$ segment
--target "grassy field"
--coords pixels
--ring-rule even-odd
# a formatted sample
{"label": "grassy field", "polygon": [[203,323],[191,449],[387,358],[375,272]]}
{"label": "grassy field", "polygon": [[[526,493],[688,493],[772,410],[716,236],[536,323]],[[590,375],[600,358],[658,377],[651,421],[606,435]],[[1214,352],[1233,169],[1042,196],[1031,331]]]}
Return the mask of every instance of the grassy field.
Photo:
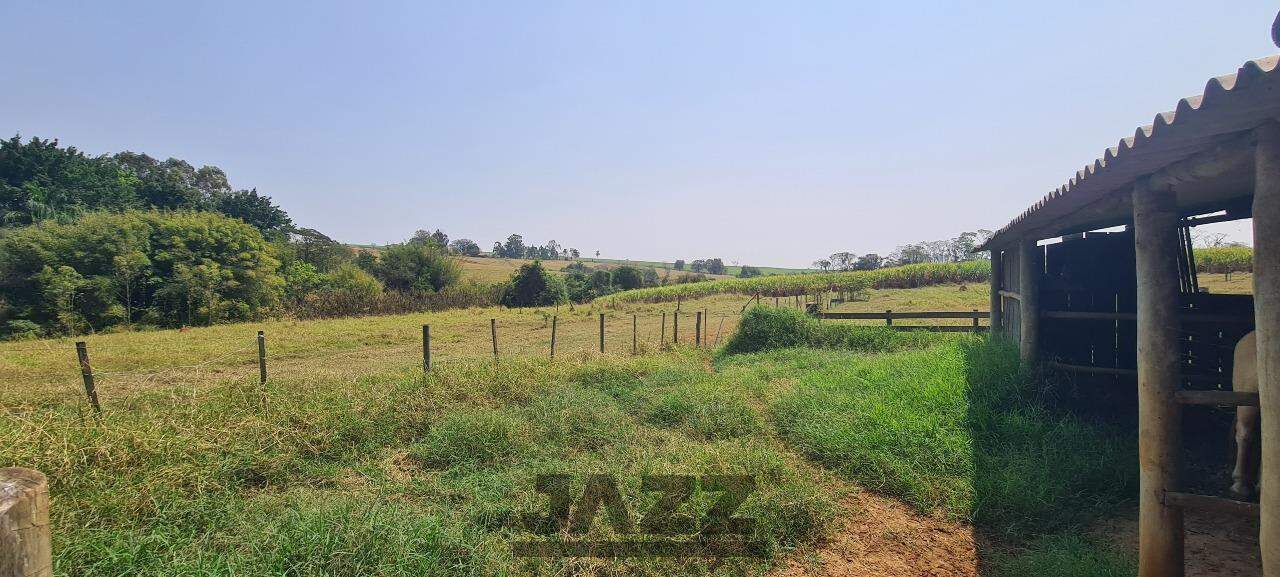
{"label": "grassy field", "polygon": [[[1079,528],[1129,498],[1136,461],[1127,436],[1041,409],[1010,347],[963,335],[909,334],[806,319],[787,307],[750,309],[747,329],[730,337],[746,299],[733,294],[683,302],[680,348],[659,350],[660,314],[667,311],[666,340],[671,340],[670,303],[546,310],[477,309],[420,315],[244,325],[88,337],[105,411],[100,422],[88,415],[70,341],[0,343],[1,462],[40,468],[53,479],[55,549],[59,575],[346,575],[637,574],[763,574],[780,557],[820,545],[850,484],[902,499],[923,513],[972,524],[987,536],[992,575],[1062,574],[1082,564],[1128,575],[1129,558],[1093,541]],[[638,490],[644,473],[755,474],[760,489],[743,505],[770,557],[712,565],[699,561],[537,561],[512,558],[507,542],[525,534],[522,519],[546,506],[533,487],[535,474],[573,473],[577,489],[585,473],[614,472],[627,507],[638,514],[655,496]],[[851,310],[985,309],[984,283],[869,292],[870,300],[840,305]],[[707,309],[711,341],[724,317],[720,352],[690,347],[693,310]],[[261,327],[268,335],[270,381],[258,386],[253,335]],[[421,376],[420,324],[431,322],[436,365],[429,379]],[[558,314],[557,360],[547,359],[550,314]],[[489,318],[498,319],[501,360],[490,359]],[[594,352],[600,312],[607,315],[606,354]],[[631,314],[637,315],[640,356],[631,356]],[[603,515],[590,535],[611,535]],[[705,511],[711,498],[699,492],[694,510]],[[800,348],[775,348],[789,339]]]}
{"label": "grassy field", "polygon": [[[280,320],[175,330],[90,335],[76,339],[53,339],[0,343],[0,407],[85,403],[74,346],[75,340],[86,341],[104,405],[127,404],[135,394],[152,391],[198,391],[207,383],[257,375],[255,332],[266,332],[270,375],[355,379],[366,373],[409,362],[421,361],[421,324],[431,324],[433,361],[437,364],[492,356],[489,319],[496,319],[501,358],[550,356],[550,318],[557,317],[557,355],[598,355],[599,313],[606,313],[606,351],[613,356],[631,353],[632,315],[636,317],[637,348],[642,352],[655,350],[672,340],[675,303],[628,303],[624,305],[518,309],[496,308],[455,310],[431,313],[301,321]],[[837,310],[880,311],[889,308],[899,311],[987,309],[987,283],[971,283],[963,285],[940,285],[916,289],[871,289],[866,300],[837,304]],[[707,311],[706,338],[716,345],[736,329],[739,315],[750,299],[739,295],[716,295],[681,303],[679,335],[682,342],[692,341],[697,311]],[[795,299],[778,299],[780,306],[796,306]]]}
{"label": "grassy field", "polygon": [[1226,294],[1253,294],[1253,274],[1249,272],[1217,273],[1198,272],[1197,277],[1200,287],[1213,293]]}

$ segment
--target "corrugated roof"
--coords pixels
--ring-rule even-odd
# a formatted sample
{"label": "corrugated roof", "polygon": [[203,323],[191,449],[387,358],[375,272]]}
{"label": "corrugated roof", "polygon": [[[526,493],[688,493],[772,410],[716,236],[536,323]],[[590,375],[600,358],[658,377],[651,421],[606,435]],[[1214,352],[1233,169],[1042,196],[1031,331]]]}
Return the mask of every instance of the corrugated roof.
{"label": "corrugated roof", "polygon": [[1235,74],[1210,79],[1202,94],[1181,99],[1173,111],[1157,114],[1152,124],[1139,128],[1132,137],[1122,139],[1116,146],[1106,149],[1102,156],[1076,173],[1067,183],[1045,196],[998,231],[981,249],[1000,244],[1015,233],[1049,225],[1056,218],[1070,213],[1113,192],[1128,191],[1135,180],[1220,142],[1223,136],[1251,129],[1268,120],[1280,118],[1280,73],[1275,72],[1280,56],[1272,56],[1246,62]]}

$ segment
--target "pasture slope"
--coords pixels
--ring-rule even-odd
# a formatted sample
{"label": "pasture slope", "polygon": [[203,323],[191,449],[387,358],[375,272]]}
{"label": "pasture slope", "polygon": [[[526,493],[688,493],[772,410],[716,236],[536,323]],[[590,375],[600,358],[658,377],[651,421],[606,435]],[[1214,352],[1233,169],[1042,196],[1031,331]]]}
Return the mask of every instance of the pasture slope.
{"label": "pasture slope", "polygon": [[[811,320],[791,308],[752,307],[720,350],[692,348],[688,331],[677,347],[643,346],[641,355],[630,356],[630,314],[650,316],[671,307],[637,303],[634,308],[560,310],[566,340],[555,361],[545,356],[545,311],[468,310],[420,315],[282,323],[268,326],[271,378],[259,387],[250,351],[220,349],[231,336],[252,334],[258,325],[93,336],[89,347],[102,358],[104,411],[99,421],[86,412],[67,341],[0,343],[2,461],[40,468],[52,478],[56,564],[60,575],[554,575],[570,570],[620,574],[837,574],[857,567],[860,575],[1123,575],[1132,573],[1132,561],[1081,528],[1125,502],[1133,490],[1133,448],[1128,436],[1043,408],[1010,347],[973,336],[908,333]],[[539,473],[571,473],[579,491],[584,474],[616,474],[624,501],[635,515],[656,498],[638,489],[642,473],[751,473],[759,487],[743,509],[769,556],[759,560],[537,560],[512,558],[508,542],[525,534],[521,519],[546,507],[532,480]],[[985,308],[986,294],[976,285],[868,291],[867,311],[883,309],[879,296],[912,302],[911,291],[938,291],[966,308]],[[440,335],[440,361],[424,380],[416,337],[423,321]],[[489,318],[499,318],[512,350],[496,362],[486,357]],[[737,312],[741,296],[718,295],[683,303],[687,310]],[[589,353],[600,311],[609,315],[608,353]],[[608,538],[614,530],[602,515],[589,535]],[[697,493],[694,511],[706,511],[714,495]]]}

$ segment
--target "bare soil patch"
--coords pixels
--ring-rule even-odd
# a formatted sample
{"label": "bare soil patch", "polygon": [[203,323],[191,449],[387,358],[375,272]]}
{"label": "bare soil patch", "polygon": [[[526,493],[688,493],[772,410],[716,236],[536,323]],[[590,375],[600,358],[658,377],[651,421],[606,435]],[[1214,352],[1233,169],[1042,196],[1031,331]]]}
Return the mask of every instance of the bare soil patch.
{"label": "bare soil patch", "polygon": [[[1186,573],[1187,577],[1261,577],[1262,571],[1258,535],[1259,526],[1257,520],[1216,513],[1187,511],[1185,519],[1186,536],[1185,545]],[[1104,536],[1133,550],[1137,548],[1137,513],[1133,512],[1121,518],[1101,524],[1098,529]]]}
{"label": "bare soil patch", "polygon": [[896,500],[861,491],[853,491],[843,504],[845,513],[828,539],[814,548],[798,551],[771,573],[772,577],[873,577],[886,576],[970,577],[979,575],[977,549],[972,528],[965,525],[923,515]]}

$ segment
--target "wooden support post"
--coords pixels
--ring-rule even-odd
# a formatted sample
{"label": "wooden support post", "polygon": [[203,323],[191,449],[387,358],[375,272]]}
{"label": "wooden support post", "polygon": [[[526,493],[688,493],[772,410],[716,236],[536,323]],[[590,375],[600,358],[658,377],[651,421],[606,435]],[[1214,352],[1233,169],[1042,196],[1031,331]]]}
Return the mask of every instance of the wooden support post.
{"label": "wooden support post", "polygon": [[977,332],[978,328],[980,325],[978,313],[978,309],[972,309],[975,314],[973,318],[972,325],[974,329],[974,332]]}
{"label": "wooden support post", "polygon": [[429,325],[425,324],[422,327],[423,366],[424,374],[428,373],[430,370],[431,361],[430,352],[430,334]]}
{"label": "wooden support post", "polygon": [[1003,324],[1003,300],[1000,292],[1003,288],[1003,252],[997,248],[993,248],[990,252],[991,271],[990,286],[990,331],[993,336],[1004,335]]}
{"label": "wooden support post", "polygon": [[551,326],[550,356],[553,360],[555,357],[556,340],[557,326],[557,316],[553,316]]}
{"label": "wooden support post", "polygon": [[1024,239],[1018,246],[1020,310],[1020,356],[1024,362],[1031,362],[1036,358],[1038,351],[1040,318],[1039,311],[1039,286],[1042,273],[1042,267],[1040,255],[1041,250],[1034,239]]}
{"label": "wooden support post", "polygon": [[780,304],[779,301],[779,297],[775,296],[774,301],[775,299],[775,308],[779,308]]}
{"label": "wooden support post", "polygon": [[[1140,484],[1139,507],[1139,577],[1181,577],[1184,573],[1184,531],[1182,509],[1164,503],[1164,493],[1179,491],[1178,475],[1181,453],[1181,409],[1175,398],[1179,381],[1180,344],[1178,339],[1179,285],[1178,261],[1180,251],[1176,200],[1171,190],[1150,190],[1146,181],[1139,181],[1133,192],[1133,200],[1137,285],[1137,359],[1138,375]],[[1021,278],[1023,337],[1025,343],[1027,318],[1038,318],[1034,308],[1027,310],[1027,303],[1038,291],[1027,285],[1025,273]],[[1024,251],[1019,260],[1030,254]]]}
{"label": "wooden support post", "polygon": [[660,340],[660,346],[665,345],[665,327],[666,313],[664,310],[661,317]]}
{"label": "wooden support post", "polygon": [[886,319],[886,326],[892,326],[893,322],[893,310],[886,310],[885,321]]}
{"label": "wooden support post", "polygon": [[0,577],[52,577],[51,538],[49,515],[50,503],[47,478],[39,471],[16,467],[0,468]]}
{"label": "wooden support post", "polygon": [[679,312],[678,308],[673,314],[673,344],[678,343],[678,334],[679,322],[678,324],[679,316]]}
{"label": "wooden support post", "polygon": [[87,351],[87,346],[85,342],[81,341],[75,343],[83,381],[87,397],[90,404],[95,413],[101,413],[101,409],[96,390],[94,378]]}
{"label": "wooden support post", "polygon": [[600,353],[605,353],[605,313],[599,313],[599,349]]}
{"label": "wooden support post", "polygon": [[265,340],[264,331],[259,330],[257,334],[258,355],[259,367],[260,384],[265,384],[267,380],[266,355]]}
{"label": "wooden support post", "polygon": [[695,345],[701,348],[702,340],[702,323],[703,315],[702,311],[696,311],[695,330]]}
{"label": "wooden support post", "polygon": [[1257,129],[1257,148],[1255,154],[1255,191],[1253,202],[1254,252],[1254,294],[1257,358],[1262,455],[1259,475],[1262,487],[1260,498],[1260,543],[1264,576],[1280,577],[1280,124],[1272,122]]}
{"label": "wooden support post", "polygon": [[498,349],[498,344],[496,334],[496,319],[491,318],[491,332],[492,352],[495,359],[496,360],[499,354]]}
{"label": "wooden support post", "polygon": [[633,314],[633,328],[632,351],[633,355],[637,354],[638,326],[638,319],[636,314]]}

